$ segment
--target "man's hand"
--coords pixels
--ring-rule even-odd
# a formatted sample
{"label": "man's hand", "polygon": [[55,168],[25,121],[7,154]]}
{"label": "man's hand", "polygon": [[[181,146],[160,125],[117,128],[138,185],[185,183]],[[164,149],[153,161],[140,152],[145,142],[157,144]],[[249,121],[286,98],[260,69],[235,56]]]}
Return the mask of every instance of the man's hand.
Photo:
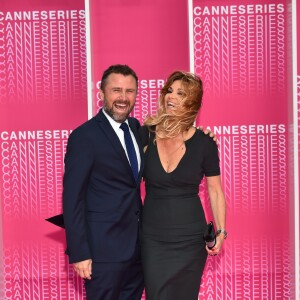
{"label": "man's hand", "polygon": [[218,144],[218,141],[216,136],[214,132],[213,132],[209,129],[205,128],[207,129],[204,130],[203,126],[198,126],[197,128],[202,131],[206,134],[209,134],[210,137],[214,139],[213,140]]}
{"label": "man's hand", "polygon": [[87,260],[86,260],[74,263],[73,264],[74,271],[78,274],[81,278],[91,280],[92,270],[92,261],[93,260],[89,259]]}

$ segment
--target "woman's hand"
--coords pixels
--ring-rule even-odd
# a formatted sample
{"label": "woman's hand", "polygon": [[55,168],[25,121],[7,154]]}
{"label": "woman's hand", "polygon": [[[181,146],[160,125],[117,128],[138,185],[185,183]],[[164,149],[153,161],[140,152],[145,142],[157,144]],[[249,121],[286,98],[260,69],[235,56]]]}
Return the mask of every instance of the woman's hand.
{"label": "woman's hand", "polygon": [[218,255],[221,251],[223,243],[225,239],[223,234],[219,234],[216,238],[216,242],[215,246],[211,249],[209,249],[206,245],[206,248],[208,255],[213,256],[214,256]]}

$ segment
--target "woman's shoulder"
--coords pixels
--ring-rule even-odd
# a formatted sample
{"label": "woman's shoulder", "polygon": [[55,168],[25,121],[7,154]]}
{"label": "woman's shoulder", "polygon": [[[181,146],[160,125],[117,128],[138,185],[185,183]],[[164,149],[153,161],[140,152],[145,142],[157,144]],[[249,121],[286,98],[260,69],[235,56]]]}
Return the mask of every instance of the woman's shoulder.
{"label": "woman's shoulder", "polygon": [[215,142],[212,136],[211,138],[209,134],[205,134],[203,130],[196,128],[196,131],[194,135],[195,136],[195,140],[202,143],[211,145],[217,147],[217,145],[216,140]]}
{"label": "woman's shoulder", "polygon": [[190,128],[186,138],[186,140],[200,140],[205,139],[205,135],[206,136],[203,131],[203,130],[198,129],[198,128],[193,126],[193,127]]}
{"label": "woman's shoulder", "polygon": [[196,128],[195,127],[196,131],[195,134],[200,138],[204,138],[206,135],[202,129]]}

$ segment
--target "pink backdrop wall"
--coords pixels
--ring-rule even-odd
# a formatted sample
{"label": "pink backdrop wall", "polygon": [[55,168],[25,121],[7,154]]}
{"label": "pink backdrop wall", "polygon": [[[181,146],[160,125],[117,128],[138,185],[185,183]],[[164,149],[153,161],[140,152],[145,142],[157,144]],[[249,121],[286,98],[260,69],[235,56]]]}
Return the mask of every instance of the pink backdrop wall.
{"label": "pink backdrop wall", "polygon": [[139,92],[133,115],[137,118],[142,121],[148,113],[153,113],[156,109],[156,103],[159,91],[166,77],[173,70],[178,69],[189,70],[188,25],[188,9],[186,1],[179,1],[175,6],[172,0],[163,1],[159,3],[147,0],[138,1],[134,0],[130,0],[123,4],[119,1],[90,1],[91,21],[91,45],[92,67],[93,93],[93,113],[97,112],[102,103],[99,98],[98,90],[102,73],[109,65],[117,63],[127,64],[135,70],[139,78]]}
{"label": "pink backdrop wall", "polygon": [[[126,63],[136,70],[140,79],[138,100],[133,114],[142,122],[147,114],[155,112],[158,92],[167,75],[175,69],[189,70],[190,50],[196,73],[201,76],[205,84],[204,105],[197,123],[209,126],[219,135],[222,178],[228,206],[228,230],[230,234],[222,255],[208,260],[200,293],[200,299],[295,299],[294,254],[290,244],[294,244],[293,211],[294,205],[289,186],[294,183],[290,175],[292,156],[289,137],[290,120],[289,113],[292,103],[290,1],[270,1],[242,3],[235,1],[197,0],[191,1],[193,46],[189,50],[188,1],[181,1],[143,1],[90,0],[91,20],[92,96],[93,115],[102,105],[97,91],[103,70],[113,63]],[[0,4],[0,131],[1,156],[0,183],[1,216],[0,243],[0,299],[85,299],[85,294],[81,282],[68,264],[65,254],[64,231],[44,221],[48,217],[61,212],[61,199],[64,152],[68,135],[72,129],[87,119],[86,42],[83,0],[64,1],[14,0],[2,0]],[[209,219],[210,211],[204,187],[200,187],[200,194]]]}
{"label": "pink backdrop wall", "polygon": [[204,80],[204,103],[199,122],[209,126],[219,135],[223,185],[227,199],[228,215],[228,228],[231,235],[226,244],[223,254],[215,258],[209,258],[200,294],[205,299],[294,299],[294,288],[290,278],[293,273],[293,250],[290,246],[290,217],[295,205],[289,199],[290,180],[289,175],[289,126],[288,110],[292,103],[291,86],[291,40],[288,36],[291,24],[289,10],[290,1],[279,2],[269,1],[245,3],[238,1],[217,1],[193,0],[194,56],[195,70]]}
{"label": "pink backdrop wall", "polygon": [[0,172],[2,245],[1,250],[2,265],[0,287],[0,299],[10,300],[59,299],[75,299],[82,293],[76,277],[73,281],[73,270],[68,266],[65,252],[64,231],[59,229],[43,220],[61,211],[61,201],[63,166],[63,158],[68,135],[73,128],[87,119],[87,112],[85,16],[83,1],[75,0],[71,2],[58,0],[45,1],[31,0],[17,0],[11,1],[1,0],[0,5],[0,120],[1,167]]}

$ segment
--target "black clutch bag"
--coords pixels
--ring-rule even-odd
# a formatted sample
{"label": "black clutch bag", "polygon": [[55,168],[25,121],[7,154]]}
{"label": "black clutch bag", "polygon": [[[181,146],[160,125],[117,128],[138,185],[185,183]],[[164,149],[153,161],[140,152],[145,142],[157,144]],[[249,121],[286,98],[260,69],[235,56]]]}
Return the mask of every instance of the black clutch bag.
{"label": "black clutch bag", "polygon": [[214,226],[212,221],[210,221],[207,225],[207,226],[204,233],[203,237],[208,248],[211,249],[215,246],[216,242],[216,236]]}

